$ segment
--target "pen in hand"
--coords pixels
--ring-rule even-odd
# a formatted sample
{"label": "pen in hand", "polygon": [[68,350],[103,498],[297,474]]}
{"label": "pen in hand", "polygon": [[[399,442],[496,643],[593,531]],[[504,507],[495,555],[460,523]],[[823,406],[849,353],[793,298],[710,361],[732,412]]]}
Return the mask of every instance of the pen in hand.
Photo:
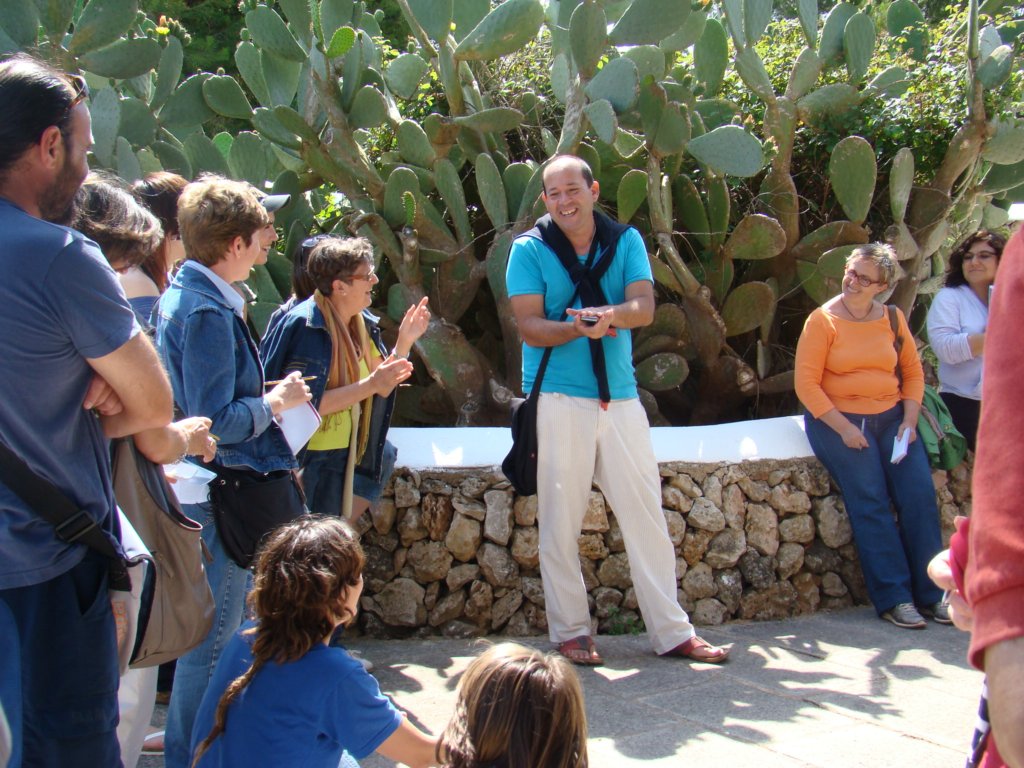
{"label": "pen in hand", "polygon": [[[279,380],[272,380],[264,382],[264,386],[269,387],[275,386],[284,382],[286,380],[283,379]],[[318,376],[305,376],[298,380],[305,381],[310,381],[315,380]]]}

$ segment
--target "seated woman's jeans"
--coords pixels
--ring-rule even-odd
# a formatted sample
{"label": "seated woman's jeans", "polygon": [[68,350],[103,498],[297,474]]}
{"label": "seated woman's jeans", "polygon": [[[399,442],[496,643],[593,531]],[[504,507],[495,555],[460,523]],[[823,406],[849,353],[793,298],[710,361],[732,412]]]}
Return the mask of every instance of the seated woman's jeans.
{"label": "seated woman's jeans", "polygon": [[893,442],[903,418],[903,405],[899,404],[884,412],[874,415],[844,414],[855,426],[862,428],[870,447],[860,450],[847,447],[839,434],[822,421],[805,413],[805,431],[815,455],[825,466],[840,487],[851,524],[870,599],[879,615],[899,603],[914,603],[919,606],[929,606],[942,599],[942,592],[926,575],[927,564],[942,548],[937,503],[926,453],[920,438],[911,443],[907,456],[898,464],[891,464]]}

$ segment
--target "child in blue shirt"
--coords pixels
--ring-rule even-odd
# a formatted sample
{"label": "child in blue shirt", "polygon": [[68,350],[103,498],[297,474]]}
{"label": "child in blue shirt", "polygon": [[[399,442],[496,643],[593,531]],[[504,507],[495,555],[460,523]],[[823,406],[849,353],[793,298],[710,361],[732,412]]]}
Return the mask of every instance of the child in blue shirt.
{"label": "child in blue shirt", "polygon": [[193,731],[193,768],[272,765],[278,768],[337,768],[344,752],[359,760],[374,752],[416,768],[438,765],[436,739],[413,726],[381,693],[377,683],[344,648],[328,645],[336,629],[354,620],[362,588],[363,551],[350,528],[339,518],[306,516],[284,525],[271,535],[258,556],[249,604],[256,620],[243,626],[225,648],[200,706]]}

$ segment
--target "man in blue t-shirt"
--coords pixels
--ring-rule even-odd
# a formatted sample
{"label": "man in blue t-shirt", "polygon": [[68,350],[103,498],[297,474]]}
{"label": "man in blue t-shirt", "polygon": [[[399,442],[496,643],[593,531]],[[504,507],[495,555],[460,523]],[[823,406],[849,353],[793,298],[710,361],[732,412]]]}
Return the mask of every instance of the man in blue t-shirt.
{"label": "man in blue t-shirt", "polygon": [[[0,59],[0,275],[0,428],[0,440],[38,474],[65,494],[118,547],[119,532],[112,491],[107,439],[170,423],[172,405],[169,385],[150,342],[140,331],[116,278],[97,246],[79,233],[53,222],[69,222],[74,196],[88,170],[86,158],[92,139],[85,80],[69,77],[26,55]],[[116,736],[118,672],[114,623],[107,592],[108,561],[94,550],[58,537],[55,527],[4,484],[0,482],[0,600],[9,611],[18,632],[0,635],[0,657],[20,659],[20,674],[1,688],[3,707],[15,728],[13,749],[27,766],[121,766]]]}
{"label": "man in blue t-shirt", "polygon": [[592,640],[587,597],[578,561],[578,540],[592,482],[598,483],[610,503],[622,531],[638,601],[656,653],[715,663],[725,661],[729,650],[712,646],[699,638],[676,598],[675,555],[661,507],[660,475],[650,439],[648,422],[637,392],[629,330],[652,322],[655,304],[652,277],[644,243],[637,230],[618,225],[594,209],[600,190],[587,163],[572,155],[559,155],[549,161],[543,172],[543,199],[548,213],[535,228],[512,243],[507,272],[507,289],[523,342],[523,389],[531,391],[546,347],[553,348],[541,385],[537,419],[538,451],[538,520],[540,531],[540,560],[550,637],[561,654],[576,664],[593,665],[603,663]]}

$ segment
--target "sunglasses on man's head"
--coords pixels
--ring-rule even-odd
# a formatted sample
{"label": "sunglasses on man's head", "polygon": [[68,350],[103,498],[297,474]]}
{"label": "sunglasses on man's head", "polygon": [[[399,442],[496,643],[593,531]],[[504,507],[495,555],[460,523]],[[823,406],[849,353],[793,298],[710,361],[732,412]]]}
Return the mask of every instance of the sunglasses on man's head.
{"label": "sunglasses on man's head", "polygon": [[65,117],[71,113],[73,109],[85,100],[90,94],[87,82],[81,75],[68,75],[68,80],[72,87],[75,94],[65,111],[64,115]]}

